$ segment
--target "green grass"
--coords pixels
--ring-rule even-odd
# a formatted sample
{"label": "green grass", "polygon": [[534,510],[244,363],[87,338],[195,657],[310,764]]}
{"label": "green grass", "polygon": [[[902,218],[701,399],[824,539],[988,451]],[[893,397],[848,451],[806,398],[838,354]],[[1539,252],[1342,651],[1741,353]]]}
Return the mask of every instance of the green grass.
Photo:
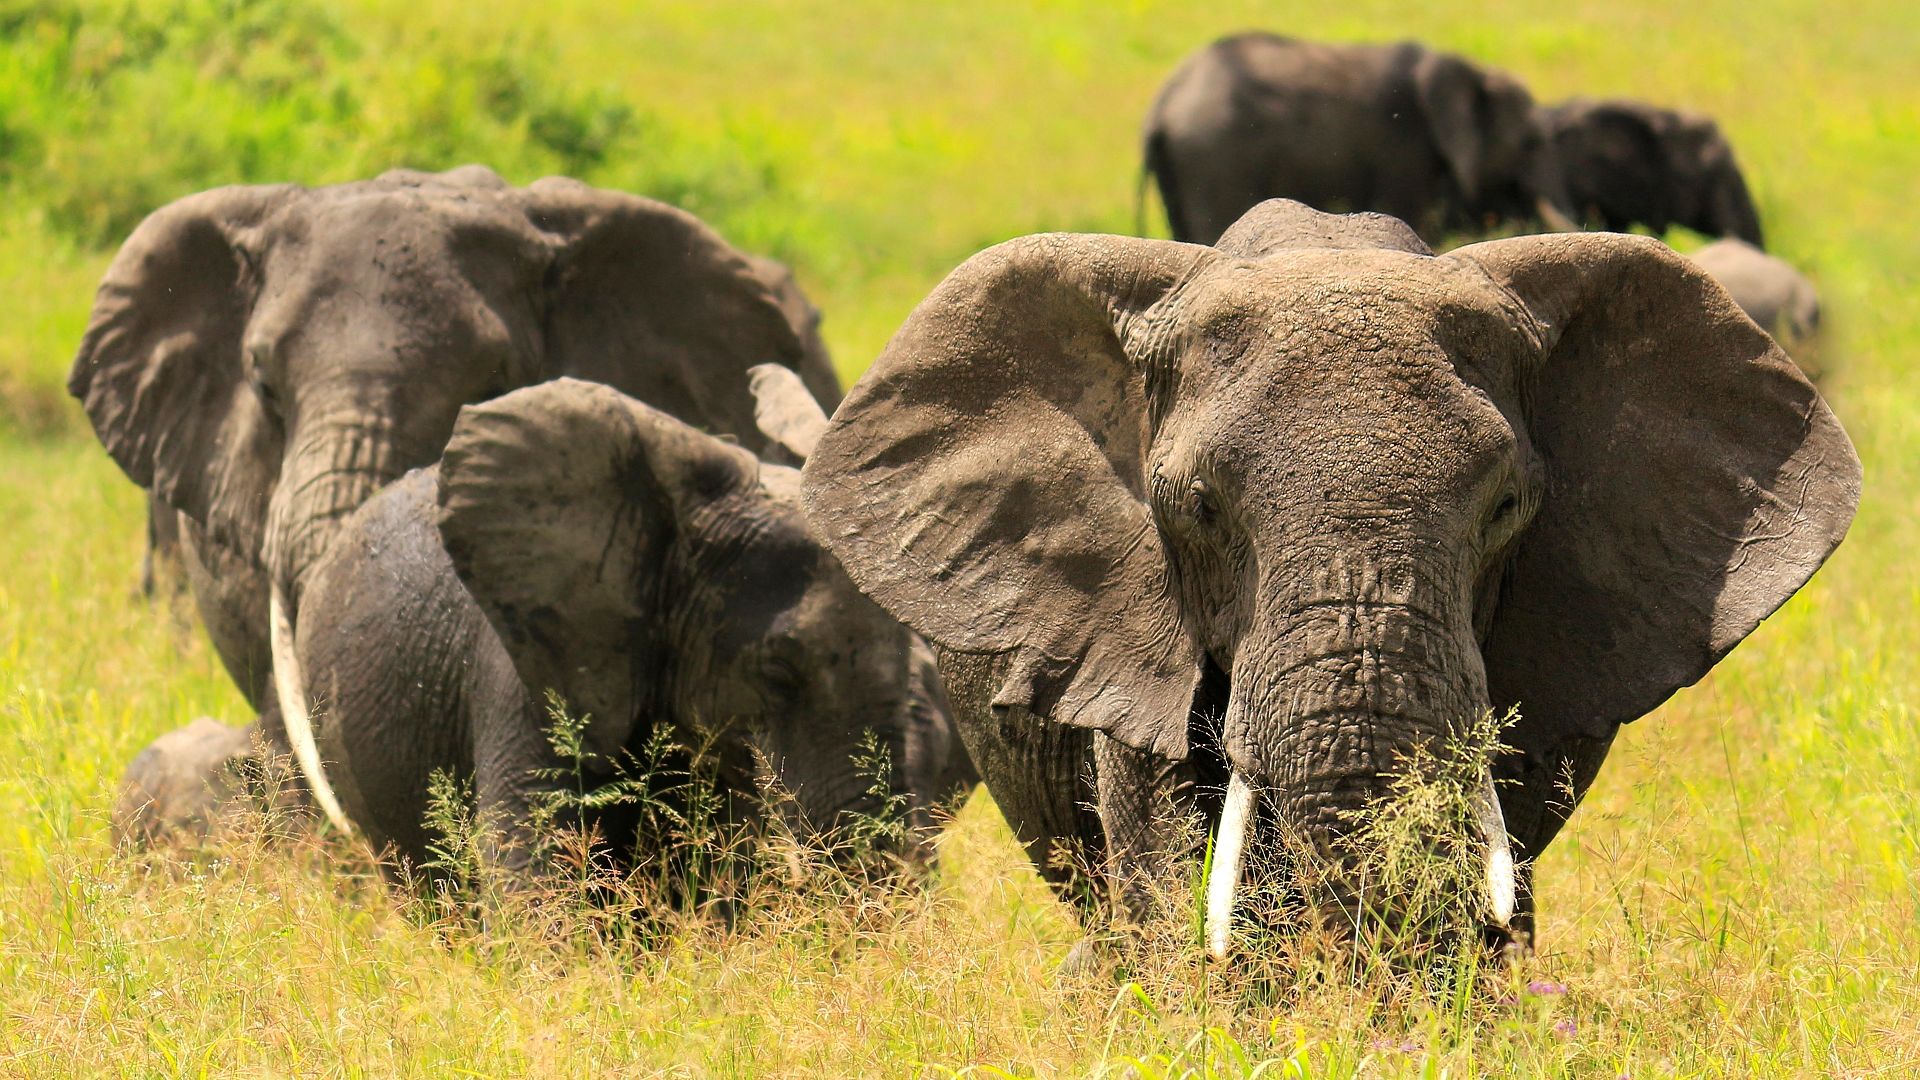
{"label": "green grass", "polygon": [[[878,3],[608,4],[579,2],[43,4],[0,3],[0,620],[0,1072],[51,1075],[949,1075],[1197,1075],[1333,1076],[1912,1075],[1920,1063],[1920,816],[1920,588],[1910,531],[1920,519],[1920,218],[1911,207],[1920,154],[1920,21],[1905,2],[1488,3],[1474,10],[1369,0],[1344,4]],[[1026,868],[987,799],[976,798],[949,832],[941,878],[929,895],[876,892],[849,906],[803,897],[768,904],[731,933],[693,923],[639,955],[592,938],[465,932],[419,916],[347,850],[234,842],[194,864],[120,857],[106,843],[106,815],[120,768],[153,736],[203,714],[239,720],[240,704],[187,613],[132,602],[141,499],[94,443],[60,385],[113,239],[151,205],[205,186],[241,180],[337,181],[388,167],[486,161],[519,183],[553,170],[686,202],[739,242],[795,262],[845,374],[856,374],[941,273],[984,244],[1037,229],[1130,229],[1138,116],[1171,64],[1212,35],[1251,24],[1340,39],[1420,37],[1517,72],[1543,96],[1628,93],[1713,112],[1735,140],[1778,253],[1810,270],[1826,298],[1828,390],[1866,460],[1868,493],[1851,538],[1816,581],[1704,682],[1624,733],[1587,803],[1539,868],[1543,937],[1534,970],[1570,992],[1421,1006],[1331,984],[1266,998],[1179,957],[1143,966],[1136,987],[1052,975],[1076,932]]]}

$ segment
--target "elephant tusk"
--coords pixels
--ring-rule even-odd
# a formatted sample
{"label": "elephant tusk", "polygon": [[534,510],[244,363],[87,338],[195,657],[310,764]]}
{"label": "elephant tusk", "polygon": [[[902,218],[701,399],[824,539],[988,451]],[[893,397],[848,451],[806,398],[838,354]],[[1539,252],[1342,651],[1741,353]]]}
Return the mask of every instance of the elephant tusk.
{"label": "elephant tusk", "polygon": [[1207,951],[1210,958],[1217,961],[1226,959],[1228,949],[1236,892],[1241,874],[1245,843],[1255,803],[1255,792],[1236,768],[1231,773],[1213,848],[1213,857],[1208,885],[1205,925]]}
{"label": "elephant tusk", "polygon": [[276,581],[271,588],[269,603],[270,641],[275,686],[285,728],[297,762],[313,796],[335,827],[351,836],[353,830],[323,772],[314,730],[307,708],[303,674],[294,651],[292,627],[288,618],[280,584]]}
{"label": "elephant tusk", "polygon": [[1565,214],[1547,198],[1541,197],[1536,199],[1536,212],[1547,229],[1554,232],[1570,232],[1581,231],[1581,226]]}
{"label": "elephant tusk", "polygon": [[1490,768],[1483,768],[1478,796],[1480,825],[1485,842],[1485,876],[1491,916],[1496,926],[1509,928],[1516,908],[1516,872],[1509,837]]}

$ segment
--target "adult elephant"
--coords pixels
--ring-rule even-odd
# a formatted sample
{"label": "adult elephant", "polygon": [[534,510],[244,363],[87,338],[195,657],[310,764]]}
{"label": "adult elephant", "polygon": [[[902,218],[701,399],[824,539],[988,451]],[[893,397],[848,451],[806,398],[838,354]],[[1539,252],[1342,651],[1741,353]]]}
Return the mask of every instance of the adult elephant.
{"label": "adult elephant", "polygon": [[[800,836],[832,841],[873,818],[905,812],[904,854],[917,854],[931,831],[933,805],[972,784],[927,647],[858,590],[805,525],[794,468],[762,464],[737,444],[701,432],[604,385],[562,378],[462,410],[440,465],[407,474],[352,513],[308,580],[294,652],[307,686],[324,711],[317,748],[345,813],[373,844],[416,866],[430,860],[428,780],[439,769],[472,786],[475,817],[497,831],[496,862],[520,871],[537,855],[536,819],[560,794],[615,782],[622,768],[654,764],[649,747],[705,748],[722,816],[750,823],[761,813],[767,780]],[[802,458],[827,419],[795,373],[773,365],[753,373],[767,428],[786,452]],[[655,806],[618,802],[587,809],[587,824],[628,864],[670,839],[636,832]],[[551,741],[545,690],[556,689],[584,724],[580,759],[561,758]],[[650,797],[686,801],[677,783]],[[679,820],[695,817],[694,806],[677,805]]]}
{"label": "adult elephant", "polygon": [[1617,729],[1701,676],[1805,581],[1841,540],[1857,503],[1861,470],[1847,437],[1813,387],[1704,272],[1652,239],[1603,233],[1530,236],[1476,244],[1439,257],[1377,216],[1349,222],[1280,202],[1258,208],[1215,248],[1110,236],[1046,235],[1015,239],[970,258],[924,300],[842,405],[804,472],[808,511],[858,585],[934,644],[965,742],[999,806],[1051,881],[1066,882],[1052,849],[1078,848],[1078,863],[1165,878],[1190,814],[1216,836],[1207,917],[1209,951],[1227,952],[1235,885],[1245,852],[1275,854],[1283,836],[1305,841],[1333,874],[1314,902],[1331,928],[1355,924],[1350,831],[1419,747],[1448,739],[1463,721],[1518,706],[1510,747],[1480,786],[1485,893],[1460,899],[1501,932],[1531,934],[1527,859],[1543,851],[1599,768]]}
{"label": "adult elephant", "polygon": [[399,171],[368,181],[318,188],[290,185],[226,187],[190,196],[154,212],[129,238],[106,273],[68,381],[107,450],[129,476],[178,513],[186,573],[214,645],[248,701],[262,711],[262,735],[281,744],[274,652],[286,657],[307,577],[346,517],[383,485],[438,458],[461,406],[563,374],[603,381],[686,420],[762,448],[744,370],[761,361],[802,367],[804,346],[754,265],[696,218],[657,202],[554,177],[515,189],[484,168],[471,166],[436,175]]}
{"label": "adult elephant", "polygon": [[1542,110],[1576,216],[1590,226],[1623,232],[1640,225],[1659,233],[1676,224],[1710,236],[1738,237],[1757,248],[1763,247],[1761,224],[1746,183],[1727,139],[1712,119],[1631,100],[1576,99]]}
{"label": "adult elephant", "polygon": [[1313,43],[1266,33],[1243,33],[1218,40],[1186,60],[1162,88],[1145,121],[1142,187],[1148,173],[1157,181],[1174,239],[1209,244],[1249,208],[1270,197],[1289,197],[1324,210],[1379,211],[1401,218],[1431,238],[1448,229],[1515,221],[1540,221],[1557,228],[1571,227],[1559,167],[1528,90],[1510,76],[1412,42],[1389,45]]}

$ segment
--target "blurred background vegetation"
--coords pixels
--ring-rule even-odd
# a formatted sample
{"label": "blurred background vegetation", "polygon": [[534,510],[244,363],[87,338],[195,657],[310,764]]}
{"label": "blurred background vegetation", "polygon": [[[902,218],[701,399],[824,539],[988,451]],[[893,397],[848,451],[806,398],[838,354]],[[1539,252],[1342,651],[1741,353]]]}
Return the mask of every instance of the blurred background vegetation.
{"label": "blurred background vegetation", "polygon": [[[1017,1075],[1183,1075],[1241,1075],[1274,1058],[1266,1075],[1910,1075],[1920,1070],[1920,679],[1920,579],[1911,556],[1920,489],[1920,214],[1920,17],[1907,0],[1868,0],[1842,8],[1806,0],[1490,0],[1471,9],[1388,0],[1322,4],[974,0],[953,6],[879,0],[597,3],[584,0],[0,0],[0,1070],[23,1075],[501,1075],[611,1073],[902,1075],[986,1062]],[[120,769],[146,741],[203,713],[239,722],[240,704],[186,610],[129,600],[141,538],[141,496],[106,459],[62,386],[95,286],[118,241],[153,207],[219,183],[353,180],[390,168],[486,163],[517,184],[556,172],[670,201],[702,215],[738,245],[790,261],[821,308],[843,376],[855,377],[939,276],[981,246],[1048,228],[1133,232],[1138,119],[1180,57],[1222,33],[1254,26],[1333,40],[1421,39],[1516,73],[1542,98],[1626,94],[1712,113],[1729,133],[1758,199],[1772,249],[1813,276],[1826,299],[1825,386],[1866,459],[1868,496],[1851,538],[1816,582],[1705,681],[1624,734],[1587,805],[1542,865],[1542,974],[1572,986],[1505,1005],[1393,1009],[1337,986],[1282,999],[1231,997],[1190,966],[1136,986],[1058,984],[1050,973],[1076,933],[1026,869],[984,797],[961,815],[936,892],[845,914],[769,917],[732,934],[701,931],[641,957],[453,938],[421,921],[338,852],[233,849],[184,866],[116,857],[105,842],[105,815]]]}

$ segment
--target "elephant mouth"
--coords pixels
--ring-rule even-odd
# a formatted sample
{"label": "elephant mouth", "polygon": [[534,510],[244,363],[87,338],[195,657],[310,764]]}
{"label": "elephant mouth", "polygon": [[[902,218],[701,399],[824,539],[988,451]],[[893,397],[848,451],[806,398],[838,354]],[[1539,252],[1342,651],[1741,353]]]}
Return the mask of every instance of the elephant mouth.
{"label": "elephant mouth", "polygon": [[[1195,727],[1190,736],[1201,790],[1221,791],[1217,817],[1204,800],[1198,810],[1215,821],[1205,867],[1203,934],[1207,957],[1216,963],[1230,959],[1243,878],[1267,831],[1277,824],[1270,815],[1281,808],[1274,792],[1264,789],[1259,777],[1228,758],[1220,744],[1220,728],[1202,718],[1223,716],[1230,691],[1229,678],[1210,661],[1195,700]],[[1467,841],[1475,860],[1472,898],[1483,939],[1498,953],[1525,946],[1513,924],[1518,907],[1518,871],[1490,763],[1481,763],[1466,795],[1470,811]],[[1290,891],[1312,892],[1311,886],[1298,881]],[[1316,844],[1328,852],[1338,845]]]}

